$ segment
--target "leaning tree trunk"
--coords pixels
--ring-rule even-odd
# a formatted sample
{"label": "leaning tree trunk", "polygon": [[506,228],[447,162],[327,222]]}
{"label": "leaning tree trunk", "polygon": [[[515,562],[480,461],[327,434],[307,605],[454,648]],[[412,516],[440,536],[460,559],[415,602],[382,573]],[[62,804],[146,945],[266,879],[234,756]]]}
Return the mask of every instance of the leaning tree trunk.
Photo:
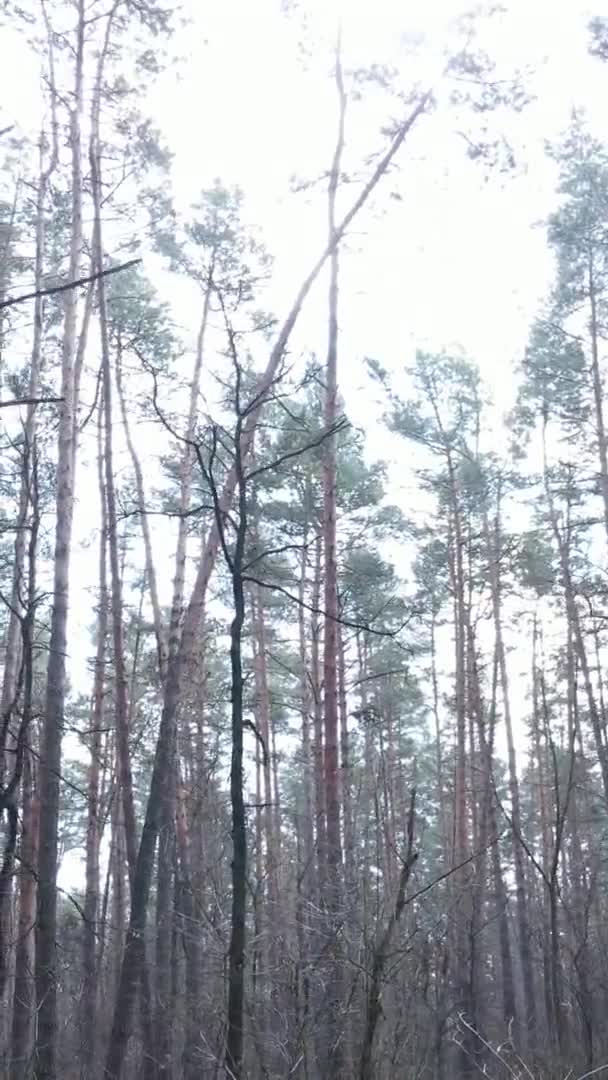
{"label": "leaning tree trunk", "polygon": [[145,490],[143,472],[131,432],[120,361],[116,363],[116,381],[120,408],[127,445],[132,462],[141,517],[142,538],[144,546],[146,575],[153,615],[160,678],[162,683],[166,673],[167,650],[158,591],[157,576],[154,563],[151,532],[146,510]]}

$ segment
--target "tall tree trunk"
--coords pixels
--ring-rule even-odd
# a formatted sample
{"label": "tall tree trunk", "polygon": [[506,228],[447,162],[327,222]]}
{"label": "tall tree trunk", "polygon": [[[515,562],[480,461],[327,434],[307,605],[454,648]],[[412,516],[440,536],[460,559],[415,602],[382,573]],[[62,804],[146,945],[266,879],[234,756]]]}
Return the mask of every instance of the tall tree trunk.
{"label": "tall tree trunk", "polygon": [[279,999],[280,958],[286,946],[278,872],[279,864],[278,831],[275,809],[276,800],[272,782],[273,730],[266,658],[266,629],[262,594],[259,586],[255,586],[251,600],[256,698],[255,712],[258,732],[262,742],[263,810],[262,815],[265,858],[265,872],[261,880],[266,882],[266,892],[265,903],[263,888],[258,900],[262,908],[260,949],[264,954],[263,964],[265,979],[269,990],[270,1004],[265,1021],[268,1066],[273,1075],[279,1065],[275,1051],[278,1022],[283,1004]]}
{"label": "tall tree trunk", "polygon": [[591,354],[592,360],[591,366],[596,427],[598,443],[598,452],[600,468],[600,485],[603,507],[606,535],[608,540],[608,447],[605,428],[603,399],[604,395],[600,367],[600,331],[598,323],[596,275],[593,254],[590,249],[588,260],[588,280],[590,311]]}
{"label": "tall tree trunk", "polygon": [[[26,612],[21,621],[23,674],[23,696],[20,728],[17,738],[12,778],[5,790],[15,795],[21,782],[23,798],[18,933],[16,948],[12,1027],[12,1080],[20,1080],[28,1075],[30,1065],[35,1004],[34,966],[35,962],[36,881],[39,827],[39,805],[36,788],[35,769],[32,754],[34,735],[32,731],[35,655],[34,622],[37,594],[36,578],[38,537],[40,521],[36,436],[26,459],[30,482],[31,517],[27,555],[27,579]],[[3,870],[7,863],[5,851]]]}
{"label": "tall tree trunk", "polygon": [[321,898],[326,878],[325,866],[326,852],[326,795],[324,785],[324,753],[322,687],[322,680],[320,658],[320,621],[317,613],[320,606],[322,566],[322,542],[320,534],[315,540],[315,552],[314,573],[311,603],[312,610],[310,624],[311,650],[311,665],[310,678],[313,700],[313,741],[312,756],[313,762],[315,827],[317,900]]}
{"label": "tall tree trunk", "polygon": [[338,686],[340,725],[340,763],[342,782],[341,786],[343,814],[345,879],[349,891],[354,885],[354,843],[352,813],[352,788],[349,732],[348,727],[348,706],[346,684],[346,654],[341,625],[338,625]]}
{"label": "tall tree trunk", "polygon": [[[326,887],[328,980],[326,998],[327,1047],[325,1060],[322,1064],[322,1076],[342,1080],[344,1064],[344,1026],[343,1022],[344,986],[339,924],[342,916],[342,852],[340,822],[340,794],[338,744],[338,621],[339,615],[337,585],[336,489],[337,477],[336,435],[331,433],[337,421],[338,303],[339,263],[337,245],[333,246],[330,258],[330,271],[328,321],[328,344],[325,379],[324,423],[328,434],[324,445],[323,470],[324,630],[323,677],[324,745],[324,781],[327,834],[326,839]],[[337,43],[335,63],[335,79],[339,105],[338,133],[330,175],[328,195],[328,241],[331,245],[336,229],[336,201],[340,179],[344,140],[346,101],[343,79],[340,42]]]}
{"label": "tall tree trunk", "polygon": [[308,1033],[307,1022],[310,1005],[310,988],[309,967],[312,902],[316,895],[315,853],[313,821],[314,785],[310,724],[314,706],[311,695],[305,611],[308,539],[308,511],[310,503],[310,489],[307,483],[306,500],[307,517],[302,542],[298,591],[299,694],[301,714],[302,795],[296,825],[298,844],[298,863],[296,921],[298,938],[297,1001],[297,1017],[299,1038],[293,1049],[294,1061],[301,1053],[303,1075],[307,1078],[311,1048]]}
{"label": "tall tree trunk", "polygon": [[[173,733],[173,745],[170,751],[171,771],[166,781],[158,845],[156,943],[156,1075],[159,1080],[165,1080],[171,1076],[172,1062],[172,1032],[171,955],[169,926],[172,916],[171,906],[173,869],[176,838],[175,824],[177,779],[176,729]],[[174,661],[179,649],[179,637],[183,612],[188,532],[188,512],[190,508],[194,454],[192,443],[195,437],[201,376],[213,278],[214,255],[212,255],[198,336],[194,369],[190,385],[189,408],[184,448],[180,465],[180,492],[178,534],[175,558],[175,571],[169,629],[169,651]],[[195,1045],[189,1045],[185,1061],[190,1062],[198,1058]],[[165,675],[164,650],[162,644],[158,654],[162,679]],[[194,1026],[191,1022],[189,1029],[190,1036],[194,1035]],[[189,981],[192,986],[193,973],[190,968]]]}
{"label": "tall tree trunk", "polygon": [[[501,982],[503,1015],[506,1028],[510,1032],[515,1051],[520,1050],[520,1023],[515,990],[511,938],[508,911],[508,896],[503,873],[500,846],[497,839],[491,846],[492,877],[494,897],[497,911],[501,968]],[[495,792],[494,761],[495,732],[497,709],[498,673],[499,665],[495,641],[493,666],[492,689],[487,731],[484,724],[479,729],[480,746],[485,775],[489,838],[499,838],[499,833]]]}
{"label": "tall tree trunk", "polygon": [[172,753],[171,771],[167,781],[166,795],[158,838],[158,860],[156,922],[156,948],[154,1020],[155,1032],[153,1066],[150,1070],[150,1077],[159,1080],[170,1080],[172,1075],[173,1047],[173,1034],[172,951],[173,897],[175,842],[175,790],[176,772],[175,746]]}
{"label": "tall tree trunk", "polygon": [[180,486],[178,532],[175,559],[175,569],[169,633],[172,651],[176,652],[179,647],[179,631],[183,615],[188,533],[188,513],[190,509],[194,458],[193,442],[196,435],[196,427],[199,405],[200,384],[204,357],[215,264],[215,254],[212,252],[207,279],[201,321],[198,334],[195,361],[190,385],[188,417],[185,435],[185,443],[180,463]]}
{"label": "tall tree trunk", "polygon": [[[230,567],[232,582],[234,613],[230,634],[232,756],[231,757],[230,792],[232,815],[232,893],[231,930],[229,947],[228,1006],[225,1067],[228,1080],[240,1080],[244,1077],[243,1066],[244,1034],[244,986],[246,915],[247,840],[243,788],[243,701],[242,634],[245,615],[245,602],[243,578],[244,550],[247,531],[247,495],[240,446],[240,414],[235,440],[238,483],[238,523],[235,548]],[[223,528],[218,506],[216,506],[218,528]],[[237,393],[237,410],[239,405]]]}
{"label": "tall tree trunk", "polygon": [[268,683],[266,657],[266,633],[261,590],[256,586],[251,603],[254,643],[254,662],[255,672],[257,728],[263,744],[263,760],[262,765],[264,814],[263,812],[265,860],[265,877],[267,884],[270,923],[276,932],[279,925],[278,913],[277,866],[277,857],[273,807],[273,797],[271,767],[271,736],[270,699]]}
{"label": "tall tree trunk", "polygon": [[[122,582],[119,551],[113,455],[113,392],[105,285],[105,277],[100,277],[97,285],[101,346],[105,436],[104,446],[105,486],[107,510],[107,527],[111,589],[110,593],[114,676],[114,704],[121,798],[123,807],[129,874],[132,883],[137,859],[137,834],[130,755],[128,723],[129,719],[128,686],[124,640]],[[102,195],[102,179],[100,169],[99,123],[100,68],[94,104],[89,159],[91,170],[94,217],[94,247],[97,272],[102,272],[104,262],[101,215]],[[106,31],[106,47],[109,40],[111,16]]]}
{"label": "tall tree trunk", "polygon": [[[455,698],[456,714],[456,753],[454,787],[453,863],[462,868],[455,871],[452,881],[456,903],[452,968],[459,1011],[467,1018],[471,1015],[472,1007],[470,977],[470,958],[468,946],[472,917],[470,867],[463,865],[468,855],[468,815],[466,751],[467,711],[466,672],[466,640],[468,616],[466,604],[466,586],[463,556],[464,542],[461,515],[461,504],[457,476],[451,451],[447,451],[449,492],[451,515],[449,547],[449,569],[454,599]],[[462,1045],[456,1056],[455,1071],[459,1078],[469,1076],[474,1065],[474,1047],[467,1028],[462,1034]]]}
{"label": "tall tree trunk", "polygon": [[[4,666],[0,704],[0,715],[4,717],[14,696],[17,676],[21,640],[19,615],[22,611],[23,579],[27,531],[25,527],[30,503],[29,474],[21,477],[12,569],[11,603],[4,647]],[[57,162],[57,142],[56,123],[54,119],[53,126],[53,152],[47,167],[44,166],[45,134],[41,131],[39,161],[40,174],[38,185],[36,208],[36,238],[34,280],[34,288],[39,291],[43,284],[46,203],[49,182]],[[44,297],[36,296],[34,308],[33,336],[27,395],[31,398],[38,397],[41,369],[43,333]],[[27,410],[23,436],[24,453],[31,455],[35,436],[37,410],[35,404],[29,404]],[[0,777],[4,768],[4,748],[0,748]]]}
{"label": "tall tree trunk", "polygon": [[499,498],[495,531],[492,536],[486,512],[483,524],[492,597],[492,606],[497,656],[499,668],[507,743],[509,778],[509,791],[511,806],[512,840],[516,893],[516,909],[519,949],[523,983],[526,1023],[522,1034],[525,1040],[522,1051],[536,1048],[537,1011],[531,945],[530,919],[525,878],[524,851],[522,843],[522,827],[519,783],[511,709],[510,693],[502,624],[500,576],[500,562],[502,554],[500,546],[500,493]]}
{"label": "tall tree trunk", "polygon": [[[485,984],[483,954],[484,945],[483,930],[486,925],[486,907],[488,880],[488,853],[490,806],[492,797],[491,776],[480,764],[486,764],[481,746],[486,717],[479,676],[477,650],[474,630],[470,616],[470,605],[467,605],[467,677],[471,732],[470,745],[472,798],[477,802],[477,807],[473,830],[475,853],[471,924],[470,931],[470,1021],[479,1032],[486,1030],[484,1003],[487,997],[487,988]],[[480,745],[478,754],[475,738],[475,729]],[[473,782],[473,770],[478,776]]]}
{"label": "tall tree trunk", "polygon": [[437,615],[434,610],[431,617],[430,635],[431,661],[432,704],[435,733],[435,761],[437,794],[439,813],[440,833],[442,842],[448,850],[451,839],[449,834],[446,801],[441,722],[439,710],[439,688],[437,670],[437,658],[436,637]]}
{"label": "tall tree trunk", "polygon": [[314,842],[313,819],[313,791],[314,785],[310,734],[311,702],[310,674],[308,660],[308,645],[306,636],[305,603],[307,563],[308,529],[306,528],[303,538],[298,591],[298,615],[299,671],[301,712],[303,805],[302,812],[303,844],[303,865],[301,873],[301,884],[304,897],[309,901],[314,892]]}
{"label": "tall tree trunk", "polygon": [[[541,678],[538,659],[538,643],[539,637],[538,612],[535,611],[533,620],[532,643],[532,711],[531,726],[533,755],[536,763],[537,782],[535,787],[541,828],[541,866],[545,881],[549,878],[551,854],[553,843],[547,803],[547,784],[545,754],[541,742],[541,700],[540,688]],[[547,1034],[550,1041],[556,1041],[555,1021],[553,1014],[553,1005],[550,990],[551,985],[550,968],[550,945],[548,936],[550,926],[549,899],[547,890],[543,888],[542,948],[543,952],[543,984]]]}
{"label": "tall tree trunk", "polygon": [[366,1005],[366,1015],[359,1072],[359,1080],[372,1080],[376,1074],[373,1061],[373,1050],[376,1033],[382,1013],[382,989],[385,971],[390,955],[389,950],[407,902],[407,889],[412,869],[418,855],[413,850],[415,822],[415,792],[412,792],[408,824],[407,850],[401,871],[394,908],[380,937],[374,948]]}
{"label": "tall tree trunk", "polygon": [[[76,353],[78,293],[69,289],[64,295],[64,313],[60,418],[59,422],[54,571],[47,683],[41,746],[40,773],[40,799],[41,809],[39,845],[36,962],[37,1023],[36,1032],[36,1080],[57,1080],[57,907],[58,831],[62,738],[65,706],[69,570],[72,535],[75,461],[75,430],[74,365]],[[82,183],[80,126],[83,94],[85,0],[78,0],[75,39],[75,80],[70,119],[71,181],[71,228],[68,279],[78,279],[82,242]]]}
{"label": "tall tree trunk", "polygon": [[35,995],[34,972],[35,963],[36,875],[39,816],[39,802],[37,794],[34,760],[28,746],[25,759],[22,787],[22,827],[20,852],[21,864],[19,879],[19,908],[13,997],[10,1080],[26,1080],[30,1070],[35,1014]]}
{"label": "tall tree trunk", "polygon": [[194,877],[190,831],[187,815],[185,791],[180,786],[177,799],[177,841],[181,872],[181,896],[184,921],[183,935],[186,958],[185,971],[185,1031],[183,1061],[183,1080],[198,1080],[202,1070],[200,1009],[201,1005],[201,952],[200,919],[194,887]]}
{"label": "tall tree trunk", "polygon": [[546,447],[546,433],[548,414],[546,409],[543,418],[543,478],[551,525],[558,552],[568,620],[572,628],[576,653],[583,679],[588,705],[589,717],[600,768],[604,797],[608,803],[608,747],[606,743],[606,734],[603,730],[593,687],[583,632],[570,565],[568,538],[564,538],[560,525],[549,480]]}
{"label": "tall tree trunk", "polygon": [[90,756],[88,786],[86,849],[86,878],[83,929],[83,977],[81,1031],[81,1055],[84,1080],[93,1077],[96,1060],[97,1036],[97,945],[99,893],[99,852],[101,835],[100,824],[100,769],[103,727],[105,712],[105,670],[108,621],[107,556],[107,519],[106,492],[103,473],[102,433],[103,429],[103,395],[99,411],[98,442],[98,476],[101,510],[99,565],[99,591],[97,625],[97,640],[91,718]]}

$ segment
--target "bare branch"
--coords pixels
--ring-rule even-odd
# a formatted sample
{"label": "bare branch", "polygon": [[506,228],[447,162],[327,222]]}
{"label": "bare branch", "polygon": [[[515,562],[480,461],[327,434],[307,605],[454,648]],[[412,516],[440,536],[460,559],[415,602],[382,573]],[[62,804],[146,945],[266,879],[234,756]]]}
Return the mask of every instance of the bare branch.
{"label": "bare branch", "polygon": [[250,575],[244,574],[242,579],[246,582],[258,585],[260,587],[278,592],[297,605],[314,614],[324,617],[330,618],[338,624],[354,630],[358,630],[382,637],[395,639],[403,626],[399,626],[395,631],[374,629],[371,625],[352,621],[339,616],[331,616],[322,608],[305,602],[284,587],[276,583],[264,581]]}
{"label": "bare branch", "polygon": [[287,462],[301,456],[310,450],[316,448],[324,443],[328,439],[342,431],[350,427],[349,421],[344,418],[342,418],[329,428],[320,433],[318,437],[299,447],[280,456],[268,464],[259,467],[251,471],[247,476],[248,481],[255,478],[266,472],[279,468]]}
{"label": "bare branch", "polygon": [[83,285],[87,285],[100,279],[121,272],[141,263],[142,258],[136,258],[126,262],[59,285],[37,290],[15,297],[10,297],[0,302],[0,311],[37,297],[57,294],[74,289]]}
{"label": "bare branch", "polygon": [[24,405],[32,405],[45,404],[60,403],[64,401],[64,397],[25,397],[21,398],[16,398],[12,400],[0,400],[0,409],[14,407]]}

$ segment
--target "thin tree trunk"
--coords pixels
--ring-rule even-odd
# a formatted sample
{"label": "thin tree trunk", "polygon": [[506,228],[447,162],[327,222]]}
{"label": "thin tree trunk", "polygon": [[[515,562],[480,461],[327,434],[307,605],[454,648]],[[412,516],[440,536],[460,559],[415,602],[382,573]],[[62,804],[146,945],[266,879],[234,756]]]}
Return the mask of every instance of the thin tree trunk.
{"label": "thin tree trunk", "polygon": [[[454,873],[452,883],[457,905],[454,930],[453,963],[454,978],[458,1009],[466,1018],[471,1016],[472,1008],[470,977],[470,957],[468,946],[472,921],[470,867],[462,865],[468,856],[468,816],[466,752],[467,710],[466,677],[466,631],[468,616],[466,608],[461,509],[457,477],[450,449],[447,458],[451,511],[449,568],[454,598],[455,695],[456,715],[456,752],[454,790],[454,809],[453,856],[454,866],[463,867]],[[471,1075],[474,1048],[467,1029],[462,1034],[462,1044],[456,1055],[455,1071],[458,1078]]]}
{"label": "thin tree trunk", "polygon": [[166,676],[167,648],[158,591],[157,577],[154,562],[150,526],[146,511],[145,489],[141,464],[132,437],[124,391],[121,364],[116,362],[116,383],[121,414],[126,440],[134,471],[138,501],[141,513],[141,524],[144,547],[147,583],[149,589],[154,623],[160,678],[162,682]]}
{"label": "thin tree trunk", "polygon": [[302,541],[298,594],[299,672],[301,717],[302,799],[296,824],[298,845],[298,865],[296,922],[298,935],[297,1006],[297,1020],[300,1037],[293,1050],[294,1060],[301,1052],[303,1076],[307,1078],[309,1059],[311,1050],[307,1029],[307,1021],[310,1004],[310,984],[309,971],[311,911],[311,902],[316,896],[315,854],[313,821],[314,783],[310,728],[312,705],[304,602],[306,590],[308,535],[308,511],[310,504],[310,486],[307,482],[306,499],[307,516]]}
{"label": "thin tree trunk", "polygon": [[[327,947],[326,1034],[327,1044],[322,1065],[322,1076],[342,1080],[344,1065],[344,1027],[343,1018],[344,984],[339,925],[343,904],[340,811],[338,706],[338,620],[336,511],[337,457],[335,434],[329,434],[324,444],[323,469],[324,633],[323,674],[324,752],[324,778],[326,825],[326,877]],[[332,432],[337,418],[338,303],[339,265],[338,246],[334,245],[330,258],[330,274],[328,308],[328,344],[325,377],[324,422],[327,432]],[[337,42],[335,62],[335,80],[338,99],[338,133],[330,175],[328,194],[328,243],[332,243],[336,228],[336,202],[340,179],[344,140],[346,101],[343,79],[340,41]]]}
{"label": "thin tree trunk", "polygon": [[266,635],[261,590],[257,586],[251,604],[254,641],[254,658],[256,693],[256,715],[257,725],[264,749],[262,766],[264,811],[263,815],[264,831],[264,844],[266,857],[265,876],[267,885],[270,922],[276,934],[279,923],[278,915],[277,864],[277,856],[274,823],[271,765],[271,741],[270,700],[268,684],[266,658]]}
{"label": "thin tree trunk", "polygon": [[543,451],[544,459],[543,472],[544,484],[552,530],[558,550],[568,619],[573,631],[575,648],[583,679],[588,704],[589,716],[601,773],[604,797],[608,803],[608,749],[605,735],[603,731],[593,688],[583,633],[571,573],[568,546],[560,528],[554,500],[549,483],[546,446],[547,413],[543,418]]}
{"label": "thin tree trunk", "polygon": [[86,848],[86,879],[83,928],[83,978],[81,1032],[81,1053],[83,1080],[94,1075],[98,1032],[97,1017],[97,943],[99,892],[100,802],[100,770],[102,734],[105,712],[105,681],[106,641],[108,626],[108,599],[106,558],[107,546],[107,520],[106,493],[103,472],[102,432],[103,428],[103,397],[100,404],[98,446],[98,476],[101,510],[99,569],[99,592],[97,626],[97,643],[91,716],[91,734],[88,788]]}
{"label": "thin tree trunk", "polygon": [[[173,1028],[169,924],[172,916],[171,907],[173,868],[175,860],[176,763],[176,731],[173,735],[174,745],[170,752],[172,773],[167,777],[158,842],[156,946],[156,1075],[159,1080],[168,1080],[172,1070],[172,1032]],[[180,465],[180,495],[178,533],[175,561],[175,572],[169,630],[169,649],[174,658],[179,650],[179,635],[183,611],[188,531],[188,512],[190,508],[194,453],[192,445],[195,436],[201,375],[212,285],[214,259],[212,255],[198,337],[194,369],[190,387],[189,411],[186,433],[186,441]],[[159,662],[162,679],[166,672],[164,648],[160,637]],[[196,1057],[196,1048],[190,1045],[187,1055],[187,1061]]]}
{"label": "thin tree trunk", "polygon": [[[541,712],[539,686],[540,678],[538,662],[538,615],[535,610],[533,622],[532,647],[532,718],[531,725],[533,754],[536,760],[537,779],[536,791],[541,831],[541,864],[545,880],[549,879],[551,852],[553,844],[547,806],[547,785],[544,753],[541,744],[540,716]],[[548,937],[550,918],[547,889],[543,888],[543,909],[542,930],[544,1003],[546,1016],[547,1033],[550,1041],[556,1041],[555,1021],[553,1014],[553,1005],[550,990],[550,947]]]}
{"label": "thin tree trunk", "polygon": [[[119,553],[113,454],[113,393],[105,286],[105,279],[100,277],[97,284],[101,345],[105,432],[104,453],[108,543],[111,587],[110,591],[114,679],[114,706],[118,756],[120,789],[123,807],[129,876],[132,884],[137,856],[137,834],[130,755],[128,722],[129,718],[128,683],[125,655],[123,620],[122,581]],[[100,170],[99,129],[99,100],[95,102],[89,158],[91,170],[95,225],[94,234],[96,267],[99,272],[103,269],[103,249],[101,215],[102,193],[102,180]],[[106,44],[109,39],[110,18],[106,33]],[[98,85],[96,94],[101,93]]]}
{"label": "thin tree trunk", "polygon": [[[76,354],[76,341],[78,293],[69,289],[64,295],[64,314],[60,418],[59,422],[54,572],[47,682],[39,775],[41,812],[39,845],[36,959],[37,1022],[36,1035],[36,1080],[57,1080],[57,906],[58,832],[62,738],[65,706],[69,570],[72,534],[75,462],[75,432],[74,365]],[[85,9],[84,0],[78,0],[75,48],[75,81],[70,120],[71,178],[71,228],[68,279],[78,279],[82,242],[82,184],[80,127],[83,93]]]}
{"label": "thin tree trunk", "polygon": [[18,934],[16,948],[12,1027],[12,1080],[25,1080],[29,1070],[32,1046],[33,1023],[35,1018],[35,986],[34,977],[35,955],[36,887],[39,824],[39,804],[36,787],[35,768],[31,752],[34,739],[32,731],[35,654],[34,635],[34,619],[36,603],[36,563],[40,520],[38,482],[37,448],[34,435],[34,443],[31,448],[30,485],[30,497],[32,512],[27,557],[27,610],[22,622],[23,678],[23,698],[20,730],[17,740],[12,784],[16,793],[20,780],[22,784],[22,826]]}
{"label": "thin tree trunk", "polygon": [[[247,849],[246,826],[243,792],[243,701],[242,634],[245,615],[245,603],[243,579],[244,548],[247,529],[247,496],[240,447],[240,415],[236,437],[236,467],[238,479],[238,524],[234,554],[230,568],[232,583],[234,611],[230,634],[232,750],[230,780],[230,793],[232,813],[232,842],[233,846],[231,931],[229,944],[228,1007],[225,1067],[228,1080],[243,1080],[244,1019],[244,979],[245,957]],[[223,528],[216,505],[218,528]]]}
{"label": "thin tree trunk", "polygon": [[600,467],[600,486],[602,498],[606,535],[608,540],[608,447],[606,436],[604,417],[603,398],[604,394],[600,369],[600,335],[598,321],[596,286],[593,252],[589,251],[588,278],[590,309],[590,321],[593,395],[598,443],[598,451]]}
{"label": "thin tree trunk", "polygon": [[186,428],[184,448],[180,464],[180,491],[178,533],[175,560],[175,570],[169,632],[171,643],[171,647],[174,652],[179,648],[179,631],[183,615],[188,532],[188,521],[187,514],[190,509],[194,455],[193,444],[196,434],[196,425],[198,413],[201,376],[203,363],[215,263],[215,254],[212,253],[207,279],[201,321],[199,329],[194,367],[190,387],[188,419]]}
{"label": "thin tree trunk", "polygon": [[34,762],[28,746],[25,759],[22,789],[22,804],[21,867],[19,879],[19,907],[13,1000],[10,1080],[26,1080],[30,1069],[35,1013],[35,990],[34,977],[35,955],[36,889],[36,873],[39,818],[39,802],[36,791],[36,782]]}
{"label": "thin tree trunk", "polygon": [[172,1039],[174,1017],[172,1009],[173,1004],[171,966],[175,831],[175,790],[176,770],[175,748],[172,753],[171,770],[167,783],[166,794],[158,840],[158,869],[157,882],[155,992],[154,1014],[155,1038],[154,1066],[149,1074],[159,1080],[170,1080],[172,1073],[173,1048]]}
{"label": "thin tree trunk", "polygon": [[346,662],[345,649],[341,625],[338,625],[338,659],[339,663],[338,678],[339,711],[340,719],[340,755],[342,799],[344,826],[344,845],[345,879],[349,891],[354,885],[354,843],[352,813],[352,782],[351,775],[350,742],[348,727],[348,706],[346,686]]}
{"label": "thin tree trunk", "polygon": [[496,650],[499,668],[507,743],[512,830],[512,844],[515,874],[517,927],[524,995],[526,1023],[522,1033],[524,1040],[523,1052],[535,1049],[537,1037],[536,1032],[537,1021],[536,998],[531,947],[530,919],[525,878],[524,851],[521,841],[522,831],[519,784],[511,709],[508,675],[502,625],[500,582],[500,529],[498,508],[495,534],[493,539],[486,513],[483,524],[490,579]]}
{"label": "thin tree trunk", "polygon": [[[491,848],[492,876],[495,902],[497,910],[500,954],[501,960],[501,982],[503,1013],[505,1025],[510,1034],[515,1050],[520,1052],[520,1023],[515,990],[511,939],[508,912],[508,896],[501,863],[500,843],[496,839]],[[485,776],[487,785],[488,813],[488,827],[489,837],[498,838],[499,832],[497,818],[497,810],[494,786],[494,754],[498,680],[498,656],[495,642],[492,683],[492,693],[487,734],[484,724],[479,728],[479,735],[482,759],[485,763]]]}
{"label": "thin tree trunk", "polygon": [[186,956],[185,977],[185,1008],[186,1012],[183,1063],[183,1072],[184,1080],[199,1080],[202,1068],[201,1041],[201,982],[200,978],[201,962],[201,944],[199,920],[194,888],[191,839],[186,807],[185,791],[180,787],[177,800],[177,839],[180,862],[182,870],[182,887],[181,891],[184,920],[183,938]]}
{"label": "thin tree trunk", "polygon": [[359,1071],[359,1080],[372,1080],[376,1075],[373,1059],[374,1040],[382,1013],[382,991],[385,969],[390,956],[389,950],[407,902],[407,889],[412,869],[417,857],[413,849],[415,821],[415,791],[411,797],[408,825],[408,834],[407,849],[400,876],[394,909],[379,940],[374,949],[369,987],[367,993],[365,1025]]}
{"label": "thin tree trunk", "polygon": [[[15,542],[12,566],[11,604],[4,648],[4,666],[0,704],[0,715],[5,716],[15,693],[21,639],[19,614],[22,610],[23,578],[27,533],[25,527],[30,503],[29,476],[21,478],[15,534]],[[36,239],[34,281],[34,289],[39,290],[43,282],[46,203],[49,182],[57,161],[56,122],[53,126],[53,154],[45,170],[44,165],[44,131],[40,136],[40,176],[38,186],[36,210]],[[35,299],[32,346],[27,396],[32,399],[38,397],[42,355],[44,303],[43,297],[39,296]],[[36,428],[37,407],[31,403],[27,408],[23,437],[25,452],[31,454]],[[0,748],[0,777],[4,767],[4,748]]]}
{"label": "thin tree trunk", "polygon": [[315,836],[317,866],[316,871],[317,899],[321,898],[326,878],[325,868],[326,850],[326,803],[323,770],[324,751],[322,695],[322,684],[319,643],[320,635],[320,623],[317,614],[320,604],[322,567],[321,566],[322,544],[320,535],[315,539],[315,561],[311,605],[313,609],[310,622],[311,650],[311,668],[310,677],[313,699],[313,747],[312,751],[314,783]]}
{"label": "thin tree trunk", "polygon": [[301,730],[302,734],[303,830],[303,854],[302,889],[305,900],[310,900],[315,890],[314,877],[313,789],[314,785],[310,736],[311,696],[309,680],[308,649],[306,634],[306,625],[304,604],[306,587],[307,553],[308,532],[306,528],[303,538],[298,594],[299,668],[302,721]]}
{"label": "thin tree trunk", "polygon": [[448,818],[447,809],[445,803],[445,785],[442,740],[441,723],[439,709],[439,690],[437,672],[436,625],[437,616],[434,610],[431,619],[430,635],[431,657],[431,673],[433,712],[435,731],[435,758],[437,793],[439,811],[440,833],[442,841],[447,850],[451,841],[447,822]]}

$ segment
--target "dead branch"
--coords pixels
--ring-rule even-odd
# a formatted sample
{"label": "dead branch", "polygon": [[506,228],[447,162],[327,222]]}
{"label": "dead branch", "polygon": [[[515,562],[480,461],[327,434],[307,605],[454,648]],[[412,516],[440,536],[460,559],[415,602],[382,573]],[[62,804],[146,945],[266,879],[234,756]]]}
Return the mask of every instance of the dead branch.
{"label": "dead branch", "polygon": [[31,291],[16,297],[10,297],[0,302],[0,311],[31,299],[44,296],[57,294],[89,284],[109,276],[129,269],[142,262],[142,258],[136,258],[126,262],[85,276],[56,286]]}

